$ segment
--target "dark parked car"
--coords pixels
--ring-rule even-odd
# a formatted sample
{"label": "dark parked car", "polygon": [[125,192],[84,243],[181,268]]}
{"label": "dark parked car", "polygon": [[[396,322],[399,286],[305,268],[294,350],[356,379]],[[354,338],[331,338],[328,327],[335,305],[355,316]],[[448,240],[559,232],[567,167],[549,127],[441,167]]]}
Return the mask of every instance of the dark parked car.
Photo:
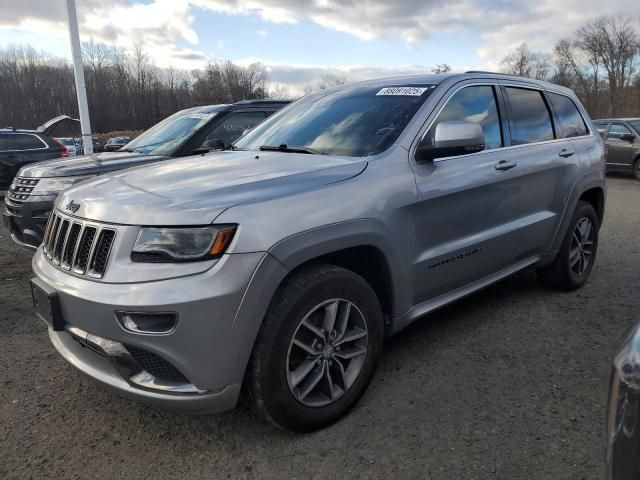
{"label": "dark parked car", "polygon": [[[16,188],[5,197],[4,223],[10,231],[13,240],[22,245],[36,248],[42,241],[43,231],[54,201],[59,193],[74,184],[97,175],[157,161],[190,155],[227,147],[245,132],[288,103],[287,101],[253,100],[231,104],[196,107],[180,111],[160,122],[130,142],[121,150],[40,163],[19,171],[14,183]],[[15,174],[16,169],[10,173]]]}
{"label": "dark parked car", "polygon": [[640,181],[640,118],[627,118],[623,119],[605,119],[595,120],[594,122],[608,147],[607,164],[607,171],[625,173],[633,173],[636,179]]}
{"label": "dark parked car", "polygon": [[126,136],[115,137],[109,138],[104,147],[104,151],[116,151],[120,149],[124,146],[131,141],[131,138]]}
{"label": "dark parked car", "polygon": [[606,480],[636,480],[640,478],[640,323],[631,328],[614,358],[610,384],[606,438],[607,443],[606,454]]}
{"label": "dark parked car", "polygon": [[68,156],[68,149],[58,141],[49,136],[58,125],[62,122],[74,120],[67,116],[61,116],[53,119],[34,130],[15,129],[11,128],[0,129],[0,191],[6,191],[10,186],[19,169],[24,166],[31,163]]}

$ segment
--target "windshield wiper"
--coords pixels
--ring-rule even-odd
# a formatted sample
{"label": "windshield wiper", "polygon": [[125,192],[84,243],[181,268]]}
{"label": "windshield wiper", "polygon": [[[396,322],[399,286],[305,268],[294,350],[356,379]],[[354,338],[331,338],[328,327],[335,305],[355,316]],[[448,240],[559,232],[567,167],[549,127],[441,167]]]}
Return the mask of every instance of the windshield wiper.
{"label": "windshield wiper", "polygon": [[322,151],[307,147],[289,146],[286,144],[282,144],[278,146],[263,145],[259,147],[259,151],[275,151],[297,153],[303,153],[319,155],[327,155]]}

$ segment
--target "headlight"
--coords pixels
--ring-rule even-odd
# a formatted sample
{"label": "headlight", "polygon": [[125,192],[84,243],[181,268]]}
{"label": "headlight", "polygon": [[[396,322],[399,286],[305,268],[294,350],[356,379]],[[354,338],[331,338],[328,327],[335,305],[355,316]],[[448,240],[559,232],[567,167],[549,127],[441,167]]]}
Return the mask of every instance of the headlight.
{"label": "headlight", "polygon": [[224,253],[232,240],[236,229],[235,225],[214,225],[203,227],[144,227],[140,230],[132,251],[131,260],[135,262],[180,262],[204,260],[217,258]]}
{"label": "headlight", "polygon": [[85,175],[81,176],[59,177],[41,178],[31,193],[40,195],[48,193],[59,193],[71,187],[71,186],[80,182],[94,177],[94,175]]}

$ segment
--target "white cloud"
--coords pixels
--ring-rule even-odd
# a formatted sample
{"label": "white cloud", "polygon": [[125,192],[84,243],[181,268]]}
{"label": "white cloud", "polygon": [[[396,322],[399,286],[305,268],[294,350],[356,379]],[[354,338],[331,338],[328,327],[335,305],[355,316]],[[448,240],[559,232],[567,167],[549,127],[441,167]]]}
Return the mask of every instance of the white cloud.
{"label": "white cloud", "polygon": [[523,42],[529,43],[533,49],[549,50],[560,39],[571,34],[583,23],[600,15],[622,12],[628,15],[640,15],[640,5],[639,0],[611,0],[607,2],[596,0],[472,0],[452,0],[445,2],[434,0],[400,0],[392,1],[332,0],[192,0],[196,5],[218,12],[229,14],[255,16],[274,23],[297,23],[303,20],[309,20],[327,28],[346,33],[366,41],[383,38],[389,39],[398,38],[410,46],[440,32],[467,34],[481,38],[476,52],[485,61],[495,64],[504,56],[505,52]]}
{"label": "white cloud", "polygon": [[[202,9],[232,15],[255,17],[272,24],[298,24],[304,21],[313,22],[328,29],[343,32],[365,41],[380,39],[400,40],[410,47],[438,33],[447,32],[478,39],[474,52],[481,67],[490,68],[498,66],[501,58],[511,49],[525,41],[532,49],[549,51],[558,40],[571,34],[584,22],[603,14],[622,12],[628,15],[640,15],[640,2],[636,0],[612,0],[605,2],[594,0],[453,0],[446,2],[431,0],[152,0],[141,4],[138,0],[82,0],[77,3],[83,38],[129,47],[140,44],[155,61],[164,66],[171,65],[181,68],[195,68],[211,58],[211,54],[204,51],[194,27],[194,13]],[[66,13],[63,0],[0,0],[0,28],[14,28],[57,36],[66,36]],[[267,29],[258,29],[256,35],[262,37],[269,35]]]}
{"label": "white cloud", "polygon": [[[333,74],[340,77],[346,77],[349,82],[353,82],[376,78],[393,77],[415,74],[422,74],[429,73],[432,66],[418,65],[376,66],[350,65],[335,66],[325,65],[273,63],[263,62],[266,66],[272,84],[287,87],[293,97],[303,95],[306,87],[317,88],[317,83],[323,74]],[[261,60],[257,58],[246,58],[235,61],[242,65],[248,65]]]}

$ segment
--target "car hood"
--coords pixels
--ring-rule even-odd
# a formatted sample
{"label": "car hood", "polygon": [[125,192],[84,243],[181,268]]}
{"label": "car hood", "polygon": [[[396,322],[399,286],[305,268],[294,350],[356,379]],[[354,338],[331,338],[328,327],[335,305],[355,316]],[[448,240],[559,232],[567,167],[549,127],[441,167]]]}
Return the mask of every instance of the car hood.
{"label": "car hood", "polygon": [[104,152],[91,155],[70,157],[34,163],[26,166],[22,168],[19,175],[25,177],[33,178],[54,177],[61,177],[85,175],[94,175],[101,174],[145,164],[164,159],[165,157],[161,156],[147,155],[135,152],[121,152]]}
{"label": "car hood", "polygon": [[347,179],[356,176],[366,168],[367,161],[355,158],[276,152],[219,152],[155,164],[109,175],[85,182],[62,193],[56,201],[57,209],[67,213],[75,210],[75,216],[110,223],[142,225],[199,225],[211,223],[224,210],[235,205],[289,195]]}

